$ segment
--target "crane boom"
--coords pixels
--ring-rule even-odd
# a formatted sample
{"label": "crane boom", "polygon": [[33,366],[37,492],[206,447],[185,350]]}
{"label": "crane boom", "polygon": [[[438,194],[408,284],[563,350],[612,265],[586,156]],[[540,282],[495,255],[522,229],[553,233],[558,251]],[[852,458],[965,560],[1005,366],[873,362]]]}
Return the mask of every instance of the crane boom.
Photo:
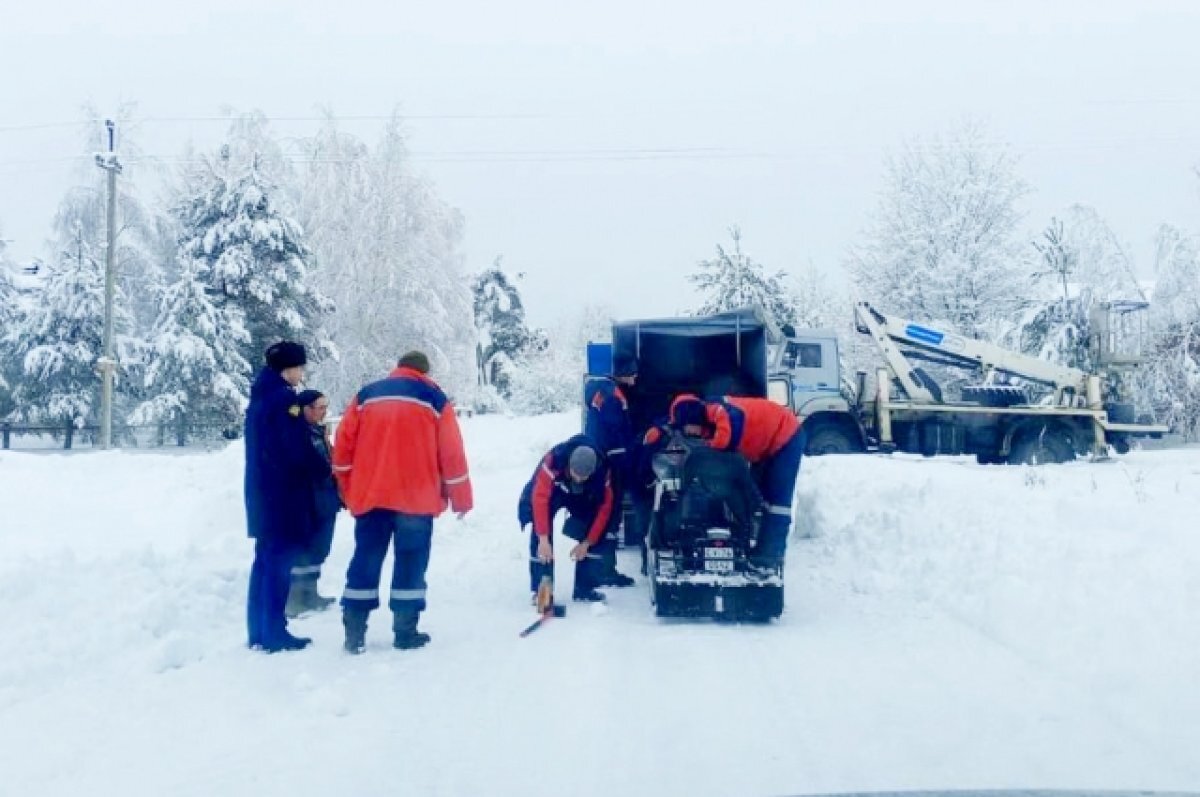
{"label": "crane boom", "polygon": [[854,306],[858,330],[870,335],[876,343],[888,364],[889,368],[913,401],[933,402],[935,398],[903,352],[901,346],[935,355],[937,360],[962,368],[981,371],[985,378],[995,370],[1049,386],[1054,390],[1055,404],[1062,405],[1066,400],[1087,399],[1089,374],[1083,371],[1007,350],[987,342],[968,338],[904,319],[885,316],[866,302],[859,302]]}

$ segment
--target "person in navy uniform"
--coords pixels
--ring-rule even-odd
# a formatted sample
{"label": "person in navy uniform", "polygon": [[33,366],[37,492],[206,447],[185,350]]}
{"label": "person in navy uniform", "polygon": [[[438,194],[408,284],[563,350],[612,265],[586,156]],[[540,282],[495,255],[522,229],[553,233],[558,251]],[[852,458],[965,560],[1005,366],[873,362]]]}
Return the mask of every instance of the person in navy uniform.
{"label": "person in navy uniform", "polygon": [[285,611],[290,584],[290,572],[296,552],[308,543],[313,531],[312,485],[316,479],[330,474],[330,468],[309,442],[309,431],[294,389],[303,380],[306,352],[302,344],[282,340],[266,350],[266,363],[253,384],[245,421],[245,465],[244,494],[249,536],[255,540],[255,555],[250,575],[247,605],[248,646],[270,653],[305,648],[312,640],[289,633]]}
{"label": "person in navy uniform", "polygon": [[[629,362],[614,365],[612,375],[590,378],[585,385],[584,396],[586,410],[583,433],[597,444],[608,465],[613,489],[613,510],[606,529],[604,542],[597,551],[602,557],[597,583],[601,586],[626,587],[633,585],[634,580],[618,571],[616,565],[616,554],[625,493],[633,475],[633,458],[635,442],[625,389],[632,387],[636,381],[636,363]],[[628,534],[627,541],[632,541],[634,535]]]}
{"label": "person in navy uniform", "polygon": [[569,554],[575,562],[574,601],[604,601],[605,596],[595,589],[601,575],[604,536],[614,507],[612,487],[608,468],[594,441],[584,435],[577,435],[552,448],[541,460],[532,477],[523,490],[518,503],[518,519],[523,529],[530,526],[530,591],[535,594],[544,575],[553,578],[553,519],[560,509],[567,509],[568,515],[563,527],[563,534],[577,542]]}

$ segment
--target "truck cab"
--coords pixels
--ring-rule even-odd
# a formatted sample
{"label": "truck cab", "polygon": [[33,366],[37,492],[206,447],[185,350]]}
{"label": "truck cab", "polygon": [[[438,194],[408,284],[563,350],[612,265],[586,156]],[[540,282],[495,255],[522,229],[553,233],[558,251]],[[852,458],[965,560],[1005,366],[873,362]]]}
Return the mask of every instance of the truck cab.
{"label": "truck cab", "polygon": [[806,454],[848,453],[866,450],[866,437],[856,409],[858,404],[856,389],[842,380],[838,337],[834,330],[814,329],[788,333],[773,350],[770,367],[769,394],[773,400],[792,408],[804,425],[807,437]]}

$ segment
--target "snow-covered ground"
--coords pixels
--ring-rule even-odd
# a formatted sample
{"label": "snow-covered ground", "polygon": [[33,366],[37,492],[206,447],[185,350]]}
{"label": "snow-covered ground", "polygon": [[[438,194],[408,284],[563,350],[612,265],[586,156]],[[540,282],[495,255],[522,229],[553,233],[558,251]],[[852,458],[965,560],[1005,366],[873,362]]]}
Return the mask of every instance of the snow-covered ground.
{"label": "snow-covered ground", "polygon": [[[1009,787],[1200,789],[1200,450],[1135,453],[1117,462],[1021,469],[946,460],[867,456],[806,460],[798,498],[800,523],[789,550],[787,612],[769,627],[656,621],[643,587],[613,592],[607,612],[571,605],[569,617],[522,641],[516,633],[532,618],[526,588],[526,542],[514,524],[515,495],[546,446],[572,432],[577,415],[525,419],[477,418],[463,421],[478,507],[466,521],[440,520],[430,574],[432,646],[414,653],[393,651],[387,612],[374,614],[364,657],[345,656],[336,611],[297,621],[293,627],[317,640],[308,651],[266,657],[244,649],[243,606],[251,546],[243,534],[240,445],[215,453],[0,453],[0,795],[232,795],[750,795],[874,789]],[[339,593],[352,545],[352,523],[341,521],[322,591]]]}

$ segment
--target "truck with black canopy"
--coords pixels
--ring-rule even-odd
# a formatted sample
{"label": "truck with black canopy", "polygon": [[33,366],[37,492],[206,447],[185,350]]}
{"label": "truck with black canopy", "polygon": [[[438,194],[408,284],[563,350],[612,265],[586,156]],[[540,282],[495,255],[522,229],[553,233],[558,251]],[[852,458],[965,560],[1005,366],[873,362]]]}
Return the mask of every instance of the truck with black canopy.
{"label": "truck with black canopy", "polygon": [[[783,608],[783,567],[764,569],[751,566],[750,558],[761,521],[762,502],[748,463],[739,453],[713,450],[700,441],[669,432],[654,449],[642,452],[631,494],[632,511],[625,512],[625,524],[639,524],[651,591],[651,599],[659,616],[703,616],[733,620],[764,621],[779,616]],[[766,397],[768,348],[776,334],[758,313],[748,309],[702,317],[624,321],[613,324],[611,349],[589,352],[589,371],[595,374],[637,372],[636,384],[625,390],[636,438],[666,418],[673,397],[683,393],[712,397],[728,395]]]}

